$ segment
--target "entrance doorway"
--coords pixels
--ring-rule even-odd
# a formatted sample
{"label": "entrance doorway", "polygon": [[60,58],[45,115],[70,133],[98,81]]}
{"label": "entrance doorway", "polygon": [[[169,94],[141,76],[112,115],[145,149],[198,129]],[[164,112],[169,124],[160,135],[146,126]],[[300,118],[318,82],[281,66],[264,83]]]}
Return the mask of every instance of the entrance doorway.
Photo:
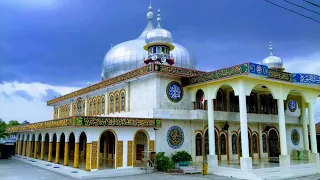
{"label": "entrance doorway", "polygon": [[274,129],[270,129],[268,133],[268,140],[269,144],[268,142],[269,148],[269,157],[271,158],[275,157],[279,157],[280,153],[279,148],[279,139],[277,131]]}
{"label": "entrance doorway", "polygon": [[115,169],[116,167],[115,161],[116,149],[116,138],[115,134],[111,131],[110,130],[106,130],[100,137],[100,143],[99,141],[100,146],[99,151],[99,169]]}
{"label": "entrance doorway", "polygon": [[141,130],[137,132],[134,137],[134,155],[133,159],[134,165],[135,167],[139,167],[143,165],[143,159],[144,155],[148,155],[142,151],[148,151],[148,142],[149,144],[148,138],[149,140],[147,133]]}

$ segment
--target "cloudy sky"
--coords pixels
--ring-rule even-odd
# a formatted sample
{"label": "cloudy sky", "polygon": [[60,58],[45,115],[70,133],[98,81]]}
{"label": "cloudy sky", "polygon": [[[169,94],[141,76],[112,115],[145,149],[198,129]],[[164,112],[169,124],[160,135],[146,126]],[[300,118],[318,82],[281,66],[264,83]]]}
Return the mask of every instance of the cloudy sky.
{"label": "cloudy sky", "polygon": [[[0,0],[0,117],[6,120],[16,119],[20,121],[27,120],[31,122],[46,120],[52,118],[52,109],[46,106],[46,101],[60,94],[65,94],[84,86],[88,81],[95,82],[100,80],[102,61],[105,54],[110,48],[111,40],[115,44],[138,37],[147,23],[146,15],[149,0],[122,0],[92,0]],[[269,41],[273,41],[274,53],[284,60],[286,70],[290,72],[301,72],[319,74],[320,70],[320,24],[272,5],[263,0],[246,0],[242,1],[228,0],[174,0],[152,0],[154,11],[161,8],[162,26],[172,32],[175,41],[186,46],[198,61],[198,68],[202,70],[212,70],[246,62],[259,62],[269,54],[268,49]],[[304,10],[282,1],[270,0],[280,5],[297,11],[320,21],[320,15]],[[320,13],[320,9],[301,1],[293,1]]]}

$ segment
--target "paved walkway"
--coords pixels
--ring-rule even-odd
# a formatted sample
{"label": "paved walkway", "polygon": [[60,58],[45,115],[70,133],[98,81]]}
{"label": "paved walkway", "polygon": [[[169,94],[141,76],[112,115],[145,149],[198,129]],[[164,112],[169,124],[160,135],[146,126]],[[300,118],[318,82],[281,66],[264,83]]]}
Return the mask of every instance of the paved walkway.
{"label": "paved walkway", "polygon": [[[0,180],[77,180],[51,171],[46,170],[14,160],[6,160],[0,159]],[[219,176],[211,175],[204,176],[200,175],[173,175],[162,173],[154,173],[152,174],[146,174],[134,176],[130,176],[113,178],[104,178],[104,180],[144,180],[182,180],[180,179],[187,180],[237,180],[233,178],[228,178]],[[311,176],[291,179],[292,180],[315,180],[320,179],[320,175]],[[98,178],[94,180],[99,180]]]}
{"label": "paved walkway", "polygon": [[[0,180],[77,180],[70,177],[65,176],[51,171],[46,170],[14,160],[6,160],[0,159]],[[129,176],[113,178],[104,178],[104,180],[138,180],[168,180],[206,180],[210,179],[219,180],[236,180],[233,178],[228,178],[219,176],[211,175],[207,176],[197,175],[173,175],[162,173],[154,173],[152,174],[146,174],[133,176]],[[99,180],[98,178],[94,180]]]}

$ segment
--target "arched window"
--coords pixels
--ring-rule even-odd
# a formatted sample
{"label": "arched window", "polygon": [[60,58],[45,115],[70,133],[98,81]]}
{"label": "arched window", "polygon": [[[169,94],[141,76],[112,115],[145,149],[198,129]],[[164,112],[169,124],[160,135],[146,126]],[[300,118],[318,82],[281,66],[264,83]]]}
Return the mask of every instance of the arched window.
{"label": "arched window", "polygon": [[90,98],[89,101],[89,110],[88,111],[90,117],[92,114],[92,104],[93,106],[92,102],[92,98]]}
{"label": "arched window", "polygon": [[96,107],[97,101],[96,103],[96,99],[94,96],[93,101],[93,107],[92,112],[93,114],[91,115],[95,116],[96,114]]}
{"label": "arched window", "polygon": [[257,103],[256,95],[253,93],[251,93],[250,96],[250,108],[249,106],[250,110],[250,113],[256,113],[257,111],[257,107],[256,109]]}
{"label": "arched window", "polygon": [[235,132],[232,136],[232,154],[237,154],[237,135]]}
{"label": "arched window", "polygon": [[263,149],[263,153],[267,153],[267,139],[266,134],[262,134],[262,141]]}
{"label": "arched window", "polygon": [[223,96],[224,98],[223,94],[224,94],[222,90],[223,89],[219,89],[219,91],[217,93],[217,110],[219,111],[223,111],[224,109],[224,107]]}
{"label": "arched window", "polygon": [[268,114],[274,114],[275,110],[274,112],[274,103],[273,98],[270,94],[267,98],[268,108]]}
{"label": "arched window", "polygon": [[115,112],[119,112],[119,94],[118,91],[115,95]]}
{"label": "arched window", "polygon": [[84,117],[85,113],[85,100],[83,100],[82,103],[83,104],[82,109],[82,114]]}
{"label": "arched window", "polygon": [[77,116],[80,116],[82,111],[82,100],[83,99],[79,98],[77,100]]}
{"label": "arched window", "polygon": [[203,107],[204,103],[204,92],[200,89],[199,89],[196,94],[196,109],[204,109],[204,105]]}
{"label": "arched window", "polygon": [[208,130],[205,131],[204,144],[205,150],[205,154],[209,154],[209,141]]}
{"label": "arched window", "polygon": [[196,141],[196,156],[202,156],[202,137],[201,133],[197,133],[196,136],[195,143]]}
{"label": "arched window", "polygon": [[258,153],[258,146],[259,148],[258,143],[258,137],[256,133],[255,134],[254,133],[252,137],[253,145],[253,151],[254,153]]}
{"label": "arched window", "polygon": [[109,113],[114,113],[114,97],[111,93],[109,96]]}
{"label": "arched window", "polygon": [[77,103],[73,103],[73,113],[72,113],[74,117],[76,114],[76,109],[77,111],[76,104]]}
{"label": "arched window", "polygon": [[97,99],[97,115],[100,115],[101,114],[100,109],[101,111],[101,105],[100,100],[101,102],[100,95]]}
{"label": "arched window", "polygon": [[104,116],[105,112],[105,97],[103,94],[101,98],[102,102],[102,103],[101,107],[102,105],[101,110],[101,114],[103,114]]}
{"label": "arched window", "polygon": [[219,155],[219,135],[217,131],[215,129],[215,154],[218,155]]}
{"label": "arched window", "polygon": [[68,104],[68,111],[67,115],[69,118],[70,114],[70,104]]}
{"label": "arched window", "polygon": [[235,99],[234,92],[230,92],[229,95],[229,108],[230,112],[235,112]]}
{"label": "arched window", "polygon": [[121,93],[121,111],[125,111],[125,93],[123,90]]}
{"label": "arched window", "polygon": [[266,95],[261,95],[260,98],[260,113],[265,114],[267,114],[267,104]]}
{"label": "arched window", "polygon": [[227,148],[226,135],[225,133],[221,133],[220,136],[220,141],[221,155],[226,155]]}

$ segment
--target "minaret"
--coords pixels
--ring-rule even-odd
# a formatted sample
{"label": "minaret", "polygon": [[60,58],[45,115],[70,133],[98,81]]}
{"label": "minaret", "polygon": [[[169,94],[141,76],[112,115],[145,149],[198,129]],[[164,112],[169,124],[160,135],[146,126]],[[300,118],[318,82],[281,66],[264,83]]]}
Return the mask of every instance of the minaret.
{"label": "minaret", "polygon": [[157,19],[158,23],[157,27],[148,33],[147,33],[145,41],[146,41],[146,45],[144,47],[145,50],[148,51],[148,58],[144,61],[146,64],[153,63],[163,64],[170,65],[174,64],[174,60],[171,54],[170,53],[174,48],[173,44],[172,43],[172,38],[171,33],[167,30],[162,28],[161,25],[161,21],[160,8],[158,11],[158,15]]}

